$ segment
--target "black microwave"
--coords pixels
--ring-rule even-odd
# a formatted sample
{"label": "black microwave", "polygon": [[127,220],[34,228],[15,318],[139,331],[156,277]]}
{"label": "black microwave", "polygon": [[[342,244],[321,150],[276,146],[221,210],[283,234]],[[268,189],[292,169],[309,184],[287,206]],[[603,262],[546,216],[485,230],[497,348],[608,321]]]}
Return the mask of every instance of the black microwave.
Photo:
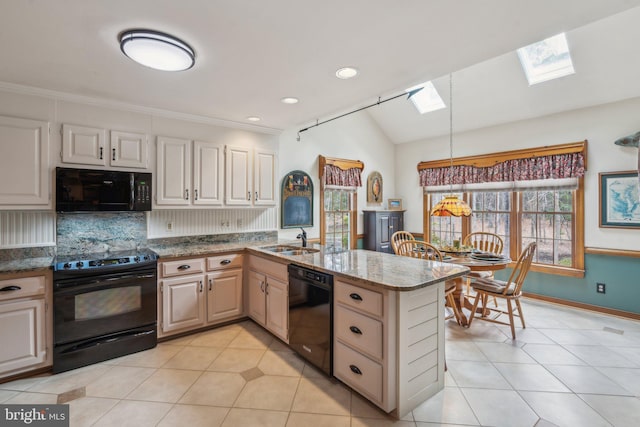
{"label": "black microwave", "polygon": [[114,211],[151,211],[152,183],[152,173],[146,173],[97,170],[68,168],[57,167],[56,172],[56,212]]}

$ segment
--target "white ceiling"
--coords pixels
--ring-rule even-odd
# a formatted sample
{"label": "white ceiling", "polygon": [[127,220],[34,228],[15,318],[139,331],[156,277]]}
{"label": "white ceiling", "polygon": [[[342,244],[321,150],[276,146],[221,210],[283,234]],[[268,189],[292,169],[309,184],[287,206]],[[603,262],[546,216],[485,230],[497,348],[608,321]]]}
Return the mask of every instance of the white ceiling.
{"label": "white ceiling", "polygon": [[[639,40],[640,0],[468,0],[464,1],[420,0],[271,0],[267,1],[245,0],[0,0],[0,82],[39,88],[246,124],[246,116],[262,116],[257,131],[303,127],[401,92],[406,88],[432,78],[448,104],[448,72],[459,70],[454,77],[454,121],[457,131],[490,125],[640,95],[639,65],[633,42]],[[184,72],[168,73],[145,68],[122,56],[116,39],[121,30],[143,28],[167,32],[185,40],[197,51],[196,67]],[[577,75],[529,88],[521,72],[514,49],[567,30]],[[448,133],[448,110],[419,116],[410,103],[398,99],[368,110],[393,142],[400,143]],[[362,71],[355,79],[345,81],[335,78],[335,70],[348,64]],[[287,95],[301,98],[298,105],[284,105],[279,100]],[[628,13],[599,20],[632,8]]]}

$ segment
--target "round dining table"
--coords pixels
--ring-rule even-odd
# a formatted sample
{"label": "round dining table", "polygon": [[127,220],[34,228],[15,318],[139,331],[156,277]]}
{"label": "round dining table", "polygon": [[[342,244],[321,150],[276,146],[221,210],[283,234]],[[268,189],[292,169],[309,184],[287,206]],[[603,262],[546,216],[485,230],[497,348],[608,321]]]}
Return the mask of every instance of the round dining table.
{"label": "round dining table", "polygon": [[[442,261],[468,267],[472,272],[489,271],[498,271],[506,268],[512,261],[509,257],[492,258],[492,260],[487,260],[475,258],[470,254],[465,254],[447,253],[451,256],[450,260],[448,257]],[[473,307],[473,303],[468,298],[464,291],[464,285],[467,277],[465,276],[453,279],[456,283],[456,289],[454,292],[454,298],[460,314],[458,321],[461,326],[468,326],[468,319],[461,308],[465,308],[470,311]]]}

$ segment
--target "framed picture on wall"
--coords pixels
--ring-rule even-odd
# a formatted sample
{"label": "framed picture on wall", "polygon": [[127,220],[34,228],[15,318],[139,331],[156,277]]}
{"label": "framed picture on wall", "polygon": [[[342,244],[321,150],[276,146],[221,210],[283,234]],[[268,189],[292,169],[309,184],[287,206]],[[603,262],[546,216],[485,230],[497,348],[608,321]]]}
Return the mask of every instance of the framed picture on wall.
{"label": "framed picture on wall", "polygon": [[402,210],[402,199],[388,199],[388,209],[391,210]]}
{"label": "framed picture on wall", "polygon": [[599,174],[599,201],[600,199],[599,223],[600,227],[607,228],[636,228],[640,229],[640,206],[638,174],[636,171],[626,171],[624,172],[608,172]]}
{"label": "framed picture on wall", "polygon": [[367,203],[377,203],[381,204],[383,201],[383,182],[381,174],[378,172],[373,172],[368,176],[367,183]]}
{"label": "framed picture on wall", "polygon": [[313,184],[310,176],[302,171],[296,170],[288,173],[283,177],[281,192],[281,228],[313,227]]}

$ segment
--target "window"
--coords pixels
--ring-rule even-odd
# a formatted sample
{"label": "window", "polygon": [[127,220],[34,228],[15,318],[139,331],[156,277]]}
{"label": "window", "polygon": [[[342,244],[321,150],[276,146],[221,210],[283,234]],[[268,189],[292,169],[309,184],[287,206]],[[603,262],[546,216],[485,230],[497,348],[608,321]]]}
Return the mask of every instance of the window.
{"label": "window", "polygon": [[573,66],[567,41],[565,34],[563,33],[557,35],[521,48],[517,50],[518,55],[530,85],[532,85],[554,79],[573,74],[575,73]]}
{"label": "window", "polygon": [[[462,218],[460,217],[429,216],[430,226],[430,242],[438,246],[447,245],[452,245],[454,240],[462,240]],[[435,205],[447,195],[452,193],[436,194],[430,198],[429,213]],[[460,198],[462,198],[462,193],[453,193]]]}
{"label": "window", "polygon": [[510,233],[511,217],[512,193],[508,192],[477,192],[471,194],[470,198],[472,211],[470,232],[488,232],[496,234],[502,238],[504,243],[503,252],[509,255],[510,251]]}
{"label": "window", "polygon": [[411,101],[420,114],[424,114],[428,112],[439,110],[445,108],[445,104],[431,81],[429,81],[422,84],[406,89],[407,93],[422,87],[422,90],[410,97]]}
{"label": "window", "polygon": [[352,193],[345,190],[337,189],[324,189],[324,212],[325,220],[324,239],[325,245],[329,250],[338,252],[352,248],[351,236],[352,220],[351,216]]}

